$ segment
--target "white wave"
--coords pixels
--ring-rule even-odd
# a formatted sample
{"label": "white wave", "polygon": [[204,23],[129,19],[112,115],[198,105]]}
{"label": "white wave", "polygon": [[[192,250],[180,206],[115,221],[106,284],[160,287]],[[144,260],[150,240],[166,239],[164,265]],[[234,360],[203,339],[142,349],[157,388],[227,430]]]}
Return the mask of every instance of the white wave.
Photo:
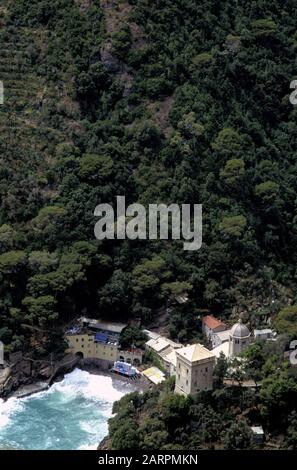
{"label": "white wave", "polygon": [[0,399],[0,428],[2,428],[8,425],[12,418],[13,414],[14,414],[22,410],[23,406],[23,405],[19,399],[15,398],[10,398],[6,401]]}
{"label": "white wave", "polygon": [[54,391],[58,391],[70,397],[74,397],[78,395],[82,395],[88,399],[98,399],[110,404],[119,399],[128,392],[133,390],[130,385],[130,390],[125,387],[120,391],[115,389],[112,382],[112,378],[108,376],[96,375],[90,374],[89,372],[76,369],[74,371],[66,375],[65,376],[62,382],[54,384],[46,393],[51,393]]}
{"label": "white wave", "polygon": [[121,391],[114,389],[112,382],[112,378],[108,376],[94,375],[76,368],[70,373],[65,375],[62,381],[54,383],[48,390],[38,392],[28,397],[19,400],[30,400],[39,397],[43,397],[58,392],[62,393],[60,399],[66,402],[70,401],[79,395],[81,395],[90,400],[94,399],[98,400],[98,399],[110,404],[118,400],[127,393],[133,391],[133,387],[129,384],[128,385],[124,383]]}
{"label": "white wave", "polygon": [[93,421],[80,421],[79,424],[81,429],[86,433],[92,435],[97,435],[98,433],[98,428],[97,430],[98,423]]}
{"label": "white wave", "polygon": [[77,450],[97,450],[98,445],[99,443],[97,444],[93,444],[80,446]]}
{"label": "white wave", "polygon": [[[48,404],[49,408],[40,408],[40,402],[36,409],[49,409],[59,416],[59,410],[71,410],[69,428],[65,420],[65,434],[70,433],[75,419],[84,436],[78,445],[79,449],[96,449],[100,440],[107,434],[108,427],[107,422],[108,418],[112,416],[112,406],[114,402],[135,389],[132,384],[117,382],[117,388],[114,387],[112,378],[106,375],[94,375],[80,369],[76,369],[70,373],[65,375],[64,379],[60,382],[54,383],[49,389],[21,399],[11,398],[5,402],[0,399],[0,427],[5,433],[5,428],[8,424],[13,425],[14,419],[20,423],[22,419],[22,411],[28,413],[29,405],[33,407],[32,409],[36,410],[32,401],[49,400]],[[36,449],[38,446],[49,449],[59,449],[65,444],[61,442],[65,436],[56,434],[60,426],[56,427],[54,419],[50,419],[50,427],[47,431],[47,436],[40,436],[40,444],[35,443]],[[32,425],[32,430],[36,424],[36,419],[42,419],[42,416],[34,415],[35,422]],[[20,440],[24,446],[31,448],[31,442],[25,443],[21,438]],[[7,435],[3,434],[6,443],[11,444],[10,439],[7,439]],[[44,416],[45,421],[48,418]],[[61,429],[61,423],[56,422],[60,425]]]}

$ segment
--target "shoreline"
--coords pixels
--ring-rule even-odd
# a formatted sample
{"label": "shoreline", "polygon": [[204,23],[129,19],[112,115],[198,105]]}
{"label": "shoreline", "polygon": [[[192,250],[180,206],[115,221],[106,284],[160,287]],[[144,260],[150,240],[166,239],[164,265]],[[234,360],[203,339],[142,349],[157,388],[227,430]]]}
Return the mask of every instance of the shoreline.
{"label": "shoreline", "polygon": [[94,365],[90,365],[78,365],[78,368],[84,371],[88,372],[93,375],[97,375],[101,376],[110,377],[112,380],[113,385],[115,389],[121,385],[125,384],[125,385],[129,386],[129,385],[133,387],[134,391],[143,392],[148,389],[149,389],[152,384],[143,376],[141,375],[139,379],[135,380],[131,380],[124,376],[114,373],[109,370],[102,369]]}
{"label": "shoreline", "polygon": [[[6,402],[10,398],[21,399],[29,397],[50,389],[53,384],[63,381],[66,376],[76,370],[79,370],[87,373],[93,376],[103,377],[107,377],[111,378],[112,388],[121,393],[121,397],[116,399],[116,401],[128,394],[135,392],[142,393],[153,385],[142,375],[136,380],[132,380],[126,377],[117,374],[108,370],[103,370],[100,366],[92,364],[85,364],[81,363],[74,366],[71,371],[70,371],[57,375],[54,381],[50,384],[47,382],[36,381],[35,383],[28,384],[21,386],[12,392],[9,396],[5,397],[3,401]],[[101,439],[100,438],[94,444],[94,450],[99,449],[104,447],[108,441],[108,431]]]}
{"label": "shoreline", "polygon": [[[55,383],[61,382],[67,374],[71,373],[76,368],[89,373],[92,375],[102,376],[111,378],[113,387],[119,391],[123,391],[123,385],[129,387],[133,387],[133,391],[141,393],[148,389],[153,385],[143,376],[136,380],[129,380],[129,378],[119,375],[95,365],[85,364],[76,364],[72,370],[56,376],[52,383],[44,382],[39,380],[26,385],[22,385],[5,397],[1,397],[5,403],[10,398],[22,399],[47,390]],[[130,391],[126,392],[130,394]]]}
{"label": "shoreline", "polygon": [[11,395],[7,397],[7,399],[11,398],[15,398],[20,399],[25,398],[40,392],[48,390],[50,387],[50,385],[46,383],[34,383],[27,385],[22,386],[11,394]]}

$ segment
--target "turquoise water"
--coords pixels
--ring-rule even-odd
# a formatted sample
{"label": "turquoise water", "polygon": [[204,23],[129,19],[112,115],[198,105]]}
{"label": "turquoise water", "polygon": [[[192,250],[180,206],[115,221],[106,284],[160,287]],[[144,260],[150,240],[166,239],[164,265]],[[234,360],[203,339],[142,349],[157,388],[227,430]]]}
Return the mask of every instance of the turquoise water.
{"label": "turquoise water", "polygon": [[62,382],[56,383],[47,391],[38,393],[23,399],[11,398],[5,402],[0,400],[0,449],[9,448],[31,450],[58,450],[95,449],[108,431],[107,419],[111,416],[113,402],[132,390],[131,385],[119,382],[115,389],[111,377],[94,375],[76,368],[72,373],[66,375]]}

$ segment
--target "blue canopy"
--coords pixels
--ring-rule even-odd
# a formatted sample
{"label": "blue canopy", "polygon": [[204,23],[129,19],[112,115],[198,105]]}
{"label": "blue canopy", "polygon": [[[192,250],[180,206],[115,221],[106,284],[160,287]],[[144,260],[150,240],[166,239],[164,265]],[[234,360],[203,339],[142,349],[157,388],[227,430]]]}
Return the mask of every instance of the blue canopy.
{"label": "blue canopy", "polygon": [[131,364],[119,361],[115,361],[114,365],[112,370],[118,373],[128,376],[132,376],[136,375],[137,372],[135,368],[131,366]]}
{"label": "blue canopy", "polygon": [[96,333],[95,337],[95,341],[100,342],[104,342],[105,344],[108,340],[108,336],[106,334],[102,333]]}

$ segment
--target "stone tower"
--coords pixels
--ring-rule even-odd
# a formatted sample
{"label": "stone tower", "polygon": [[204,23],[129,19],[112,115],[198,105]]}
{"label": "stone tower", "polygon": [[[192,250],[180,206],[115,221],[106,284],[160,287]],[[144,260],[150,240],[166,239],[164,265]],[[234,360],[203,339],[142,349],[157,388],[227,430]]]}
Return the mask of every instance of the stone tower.
{"label": "stone tower", "polygon": [[211,390],[213,383],[213,370],[215,363],[215,355],[200,344],[194,344],[189,346],[176,350],[176,377],[175,392],[182,395],[194,395],[202,391]]}
{"label": "stone tower", "polygon": [[234,357],[236,356],[246,349],[250,342],[251,333],[250,332],[246,325],[243,324],[241,318],[238,323],[234,324],[230,331],[229,342],[229,356]]}

